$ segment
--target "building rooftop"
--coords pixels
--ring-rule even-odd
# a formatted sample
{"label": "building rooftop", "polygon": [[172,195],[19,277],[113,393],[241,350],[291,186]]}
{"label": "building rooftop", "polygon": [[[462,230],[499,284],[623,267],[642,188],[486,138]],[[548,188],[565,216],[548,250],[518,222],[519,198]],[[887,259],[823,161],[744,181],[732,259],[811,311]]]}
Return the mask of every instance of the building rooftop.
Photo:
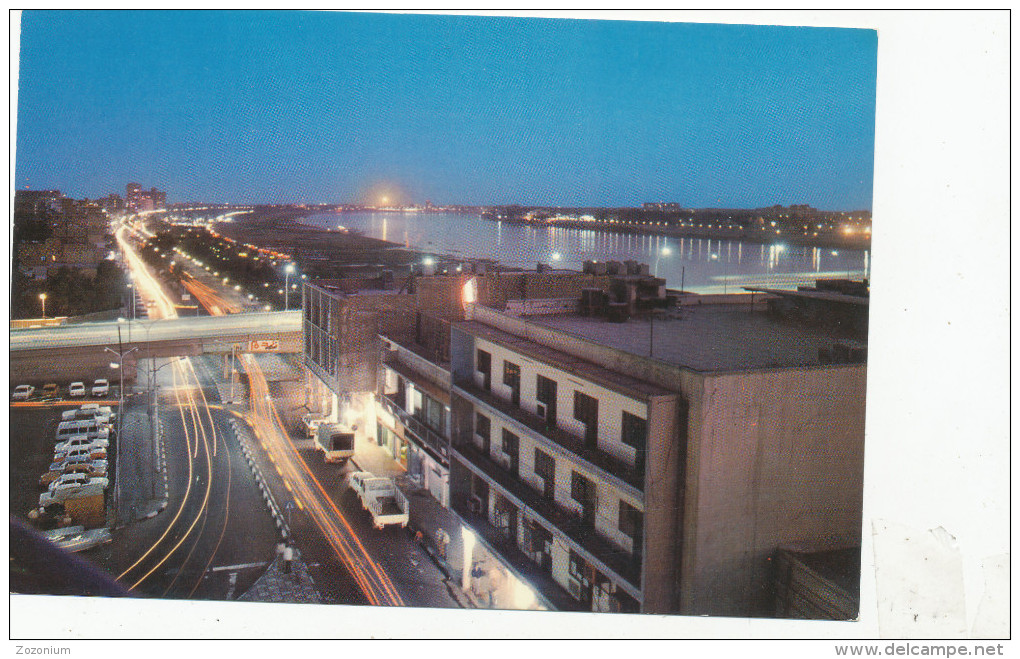
{"label": "building rooftop", "polygon": [[467,321],[456,324],[458,328],[476,336],[510,348],[515,351],[541,362],[553,365],[561,369],[574,373],[583,378],[627,395],[645,397],[669,395],[673,392],[648,382],[604,367],[589,361],[518,336],[476,321]]}
{"label": "building rooftop", "polygon": [[649,356],[651,342],[652,356],[658,360],[703,372],[720,372],[820,365],[819,349],[831,350],[837,343],[852,348],[866,348],[866,342],[838,335],[823,328],[773,317],[759,309],[752,310],[747,304],[706,304],[699,306],[683,306],[681,313],[658,314],[651,329],[648,317],[634,317],[622,323],[609,322],[605,318],[566,314],[529,317],[528,321],[569,333],[596,343],[641,356]]}

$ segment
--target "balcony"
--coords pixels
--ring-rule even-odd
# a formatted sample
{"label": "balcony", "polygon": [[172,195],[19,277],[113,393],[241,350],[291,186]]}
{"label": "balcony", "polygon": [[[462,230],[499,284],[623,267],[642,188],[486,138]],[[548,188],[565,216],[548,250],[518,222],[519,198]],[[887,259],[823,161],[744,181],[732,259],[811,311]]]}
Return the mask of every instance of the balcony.
{"label": "balcony", "polygon": [[392,395],[384,395],[379,397],[382,407],[399,420],[412,435],[417,444],[429,452],[436,459],[448,465],[449,459],[448,441],[405,410],[397,403]]}
{"label": "balcony", "polygon": [[610,477],[616,479],[637,490],[640,495],[644,490],[644,472],[600,450],[589,446],[582,440],[555,426],[547,424],[544,419],[522,408],[517,407],[478,387],[473,382],[466,380],[455,381],[455,386],[465,393],[529,429],[534,433],[551,441],[563,449],[581,458]]}
{"label": "balcony", "polygon": [[459,444],[453,448],[462,460],[473,467],[528,509],[544,519],[547,524],[557,529],[606,568],[628,582],[635,591],[634,596],[640,599],[637,595],[641,587],[641,568],[640,559],[633,558],[625,551],[600,535],[593,526],[582,521],[576,513],[565,510],[556,504],[544,498],[524,482],[515,478],[506,470],[472,444]]}
{"label": "balcony", "polygon": [[488,549],[499,556],[521,580],[532,586],[549,607],[559,611],[580,611],[584,610],[580,602],[572,597],[559,583],[555,581],[550,573],[544,571],[519,548],[516,543],[506,539],[502,531],[493,526],[485,516],[472,513],[467,504],[467,496],[462,494],[452,496],[452,509],[465,525],[471,528]]}

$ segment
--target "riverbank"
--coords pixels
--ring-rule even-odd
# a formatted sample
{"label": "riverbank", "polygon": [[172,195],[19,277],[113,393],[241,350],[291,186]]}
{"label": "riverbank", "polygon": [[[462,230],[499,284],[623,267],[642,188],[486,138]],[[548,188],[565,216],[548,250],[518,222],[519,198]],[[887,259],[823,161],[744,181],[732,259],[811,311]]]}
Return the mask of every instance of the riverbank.
{"label": "riverbank", "polygon": [[403,247],[397,244],[345,230],[324,228],[302,223],[306,214],[290,209],[275,209],[268,211],[256,211],[233,217],[229,222],[216,222],[215,231],[237,242],[253,245],[285,254],[298,263],[305,272],[318,277],[331,277],[356,274],[361,271],[386,267],[399,271],[408,269],[410,264],[423,258],[421,252]]}
{"label": "riverbank", "polygon": [[856,234],[852,235],[830,234],[816,236],[797,234],[773,234],[761,230],[741,229],[712,229],[700,227],[657,226],[653,224],[631,223],[612,219],[600,220],[562,220],[550,221],[543,219],[508,218],[497,219],[481,215],[480,219],[504,224],[546,228],[559,228],[591,230],[629,235],[648,235],[681,238],[738,241],[759,244],[780,244],[841,249],[870,250],[871,246],[870,236]]}

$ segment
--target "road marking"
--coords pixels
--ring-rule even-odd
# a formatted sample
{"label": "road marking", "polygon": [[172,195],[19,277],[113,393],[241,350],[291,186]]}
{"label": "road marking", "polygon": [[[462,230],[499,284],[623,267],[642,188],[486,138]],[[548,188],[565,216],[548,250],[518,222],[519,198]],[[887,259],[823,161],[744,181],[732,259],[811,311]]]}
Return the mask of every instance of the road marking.
{"label": "road marking", "polygon": [[210,572],[229,571],[234,571],[244,569],[262,567],[266,565],[266,562],[254,562],[252,563],[240,564],[225,566],[220,566],[209,569]]}

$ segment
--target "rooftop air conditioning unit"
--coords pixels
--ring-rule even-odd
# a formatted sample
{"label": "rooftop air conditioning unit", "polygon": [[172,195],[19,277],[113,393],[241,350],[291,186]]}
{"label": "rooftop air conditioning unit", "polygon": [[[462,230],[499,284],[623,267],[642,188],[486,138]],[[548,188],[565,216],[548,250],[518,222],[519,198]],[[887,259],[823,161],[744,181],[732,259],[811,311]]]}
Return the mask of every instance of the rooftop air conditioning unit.
{"label": "rooftop air conditioning unit", "polygon": [[536,403],[536,412],[537,416],[544,420],[547,419],[547,406],[542,403]]}
{"label": "rooftop air conditioning unit", "polygon": [[482,514],[483,503],[481,498],[477,495],[472,495],[468,502],[468,508],[471,513],[478,515]]}
{"label": "rooftop air conditioning unit", "polygon": [[581,596],[580,589],[581,591],[580,583],[576,580],[572,578],[568,578],[568,591],[571,596],[579,600]]}

